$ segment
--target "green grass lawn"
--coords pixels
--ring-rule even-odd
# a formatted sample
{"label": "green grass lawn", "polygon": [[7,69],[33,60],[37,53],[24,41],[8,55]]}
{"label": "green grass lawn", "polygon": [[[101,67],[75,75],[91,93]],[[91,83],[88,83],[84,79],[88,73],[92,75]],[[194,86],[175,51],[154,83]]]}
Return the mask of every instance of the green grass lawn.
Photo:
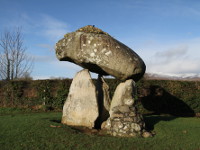
{"label": "green grass lawn", "polygon": [[[14,114],[5,114],[0,116],[0,149],[3,150],[35,150],[39,149],[44,150],[60,150],[65,149],[70,150],[83,149],[92,150],[90,149],[99,150],[107,150],[111,149],[116,150],[120,149],[125,150],[200,150],[200,118],[178,118],[167,116],[146,116],[145,119],[146,123],[148,123],[148,127],[152,129],[157,134],[152,138],[120,138],[108,136],[90,135],[82,133],[67,126],[60,124],[61,113],[49,112],[47,113],[36,113]],[[61,126],[59,127],[50,127],[52,126]]]}

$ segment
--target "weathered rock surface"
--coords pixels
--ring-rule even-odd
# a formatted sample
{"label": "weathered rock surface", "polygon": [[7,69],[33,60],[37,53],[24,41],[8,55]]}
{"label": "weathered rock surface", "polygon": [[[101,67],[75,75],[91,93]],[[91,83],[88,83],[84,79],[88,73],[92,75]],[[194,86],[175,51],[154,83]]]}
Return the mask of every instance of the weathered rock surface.
{"label": "weathered rock surface", "polygon": [[136,109],[133,109],[133,107],[126,105],[126,107],[123,106],[122,108],[125,108],[126,111],[123,111],[113,112],[112,116],[105,122],[102,124],[102,128],[106,130],[107,130],[108,133],[114,136],[128,137],[132,137],[139,136],[147,137],[151,136],[151,133],[147,132],[145,129],[145,124],[143,120],[143,117],[138,113]]}
{"label": "weathered rock surface", "polygon": [[135,94],[135,82],[131,79],[130,79],[119,84],[116,89],[111,103],[110,112],[109,110],[110,116],[107,121],[104,122],[101,127],[105,130],[110,134],[114,136],[129,137],[141,136],[146,137],[150,137],[152,134],[146,131],[145,128],[145,124],[142,116],[137,110],[134,102],[135,102],[134,98]]}
{"label": "weathered rock surface", "polygon": [[63,110],[62,123],[65,124],[75,126],[83,126],[87,127],[92,128],[95,126],[95,122],[97,118],[99,115],[98,104],[96,88],[87,69],[85,69],[77,73],[72,82],[67,99],[64,105]]}
{"label": "weathered rock surface", "polygon": [[109,35],[101,30],[92,26],[88,26],[81,28],[75,32],[67,33],[64,38],[59,41],[56,45],[56,54],[58,59],[62,61],[69,61],[81,66],[84,68],[88,69],[93,72],[103,75],[111,75],[121,80],[132,79],[135,81],[139,80],[143,75],[145,71],[146,67],[143,61],[135,52],[125,45],[113,38]]}
{"label": "weathered rock surface", "polygon": [[[126,107],[131,106],[134,104],[135,88],[135,82],[131,79],[128,80],[126,80],[126,81],[119,84],[116,89],[113,96],[110,108],[110,116],[112,116],[112,114],[115,110],[116,113],[120,108],[122,109],[126,109],[122,107]],[[128,106],[123,106],[123,105],[127,105]]]}

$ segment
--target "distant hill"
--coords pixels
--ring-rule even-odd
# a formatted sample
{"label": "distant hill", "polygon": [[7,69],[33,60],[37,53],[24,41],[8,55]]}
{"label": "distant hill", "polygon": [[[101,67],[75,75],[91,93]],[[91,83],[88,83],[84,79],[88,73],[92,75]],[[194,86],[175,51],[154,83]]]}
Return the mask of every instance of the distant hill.
{"label": "distant hill", "polygon": [[175,74],[171,74],[157,73],[145,73],[144,78],[148,79],[149,80],[176,80],[191,81],[200,81],[200,74],[177,74],[179,75]]}

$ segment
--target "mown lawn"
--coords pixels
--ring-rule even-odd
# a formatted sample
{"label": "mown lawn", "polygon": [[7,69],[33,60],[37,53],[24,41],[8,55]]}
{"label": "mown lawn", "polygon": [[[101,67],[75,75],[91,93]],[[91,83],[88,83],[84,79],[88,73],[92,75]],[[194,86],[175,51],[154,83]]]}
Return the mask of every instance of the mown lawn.
{"label": "mown lawn", "polygon": [[5,114],[0,116],[0,150],[38,150],[36,149],[44,150],[63,150],[61,149],[70,150],[82,149],[93,150],[116,150],[120,149],[125,150],[200,150],[200,118],[178,118],[167,116],[146,116],[145,119],[149,127],[157,134],[152,138],[120,138],[108,136],[90,135],[82,133],[67,126],[60,124],[61,113],[49,112],[47,113],[36,113],[14,114]]}

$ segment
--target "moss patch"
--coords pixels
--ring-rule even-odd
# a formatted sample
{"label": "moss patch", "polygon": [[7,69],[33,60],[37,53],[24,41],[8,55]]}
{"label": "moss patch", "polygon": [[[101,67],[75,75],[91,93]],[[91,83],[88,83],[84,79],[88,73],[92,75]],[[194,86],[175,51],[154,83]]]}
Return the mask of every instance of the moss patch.
{"label": "moss patch", "polygon": [[102,34],[109,35],[109,34],[103,31],[102,30],[91,25],[87,25],[87,26],[81,28],[75,31],[78,32],[82,32],[89,33]]}

